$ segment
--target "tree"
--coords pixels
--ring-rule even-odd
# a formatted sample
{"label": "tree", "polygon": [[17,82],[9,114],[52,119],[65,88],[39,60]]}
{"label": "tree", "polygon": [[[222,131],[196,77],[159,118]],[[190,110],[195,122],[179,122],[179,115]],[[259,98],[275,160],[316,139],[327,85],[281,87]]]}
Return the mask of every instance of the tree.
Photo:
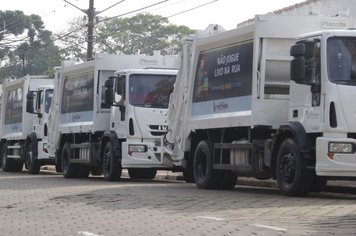
{"label": "tree", "polygon": [[58,47],[54,45],[52,32],[44,29],[44,24],[39,15],[26,15],[21,11],[0,11],[0,22],[5,22],[5,26],[2,30],[0,36],[0,63],[1,67],[0,71],[1,79],[8,78],[19,78],[26,74],[36,75],[49,73],[55,65],[59,65],[61,60]]}
{"label": "tree", "polygon": [[[179,26],[172,24],[170,24],[167,18],[161,16],[149,14],[139,14],[129,18],[104,19],[97,23],[95,29],[95,38],[94,53],[100,53],[119,54],[117,53],[133,54],[137,53],[152,54],[154,50],[160,50],[162,54],[175,54],[179,52],[182,38],[186,35],[192,33],[192,30],[185,26]],[[70,55],[84,58],[87,36],[84,22],[78,18],[70,24],[71,26],[68,32],[63,32],[60,34],[69,34],[62,39],[61,43],[65,46],[66,55]],[[67,33],[69,32],[76,32],[72,34]]]}

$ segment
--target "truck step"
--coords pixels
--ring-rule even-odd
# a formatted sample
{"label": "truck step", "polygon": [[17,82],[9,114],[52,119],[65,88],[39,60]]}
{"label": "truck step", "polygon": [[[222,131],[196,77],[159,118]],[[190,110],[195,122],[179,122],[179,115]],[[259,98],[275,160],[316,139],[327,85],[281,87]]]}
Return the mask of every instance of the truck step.
{"label": "truck step", "polygon": [[19,145],[14,145],[10,146],[7,146],[7,149],[19,149],[22,147]]}
{"label": "truck step", "polygon": [[18,155],[7,155],[7,158],[18,159],[20,159],[20,156]]}
{"label": "truck step", "polygon": [[215,149],[253,149],[255,145],[256,144],[250,143],[215,143],[214,146]]}

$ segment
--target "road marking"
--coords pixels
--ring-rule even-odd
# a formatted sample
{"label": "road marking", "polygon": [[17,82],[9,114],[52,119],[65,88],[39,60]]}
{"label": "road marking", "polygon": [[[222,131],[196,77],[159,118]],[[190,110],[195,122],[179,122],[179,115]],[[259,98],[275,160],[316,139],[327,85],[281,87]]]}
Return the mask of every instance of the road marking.
{"label": "road marking", "polygon": [[223,221],[226,219],[222,218],[215,217],[203,216],[197,216],[197,218],[206,219],[219,221]]}
{"label": "road marking", "polygon": [[98,234],[97,234],[86,231],[79,231],[78,233],[79,235],[88,236],[103,236]]}
{"label": "road marking", "polygon": [[283,232],[287,231],[287,229],[273,226],[258,224],[253,224],[253,226],[261,228],[263,228],[279,231],[283,231]]}

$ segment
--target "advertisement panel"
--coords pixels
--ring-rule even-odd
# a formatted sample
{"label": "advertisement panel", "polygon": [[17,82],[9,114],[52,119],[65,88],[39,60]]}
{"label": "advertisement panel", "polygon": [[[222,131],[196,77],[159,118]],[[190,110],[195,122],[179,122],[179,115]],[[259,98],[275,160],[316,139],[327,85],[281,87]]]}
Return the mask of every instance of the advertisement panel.
{"label": "advertisement panel", "polygon": [[62,116],[61,121],[65,123],[69,122],[73,122],[90,121],[92,118],[94,98],[94,73],[88,73],[84,74],[78,75],[71,77],[65,77],[63,88],[62,98],[61,111]]}
{"label": "advertisement panel", "polygon": [[23,105],[22,107],[23,101],[23,92],[22,88],[18,88],[11,91],[7,94],[7,102],[5,105],[5,120],[4,120],[6,132],[8,133],[15,132],[21,132],[22,113]]}
{"label": "advertisement panel", "polygon": [[212,50],[201,52],[198,59],[194,83],[193,100],[193,106],[192,115],[200,115],[227,112],[232,112],[249,110],[251,107],[252,83],[253,42],[248,42],[236,44]]}

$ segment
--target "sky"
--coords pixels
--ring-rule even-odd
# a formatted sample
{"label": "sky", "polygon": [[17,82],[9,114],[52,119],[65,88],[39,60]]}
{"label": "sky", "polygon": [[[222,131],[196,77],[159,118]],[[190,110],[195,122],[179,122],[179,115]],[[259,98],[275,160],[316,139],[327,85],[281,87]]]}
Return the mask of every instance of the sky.
{"label": "sky", "polygon": [[[127,13],[163,1],[163,3],[141,11],[139,13],[145,12],[157,15],[168,17],[170,23],[181,25],[185,25],[193,29],[204,29],[210,24],[218,24],[222,26],[227,30],[235,28],[237,24],[245,20],[252,18],[257,14],[263,14],[289,6],[304,1],[302,0],[206,0],[123,0],[94,0],[94,5],[97,11],[101,11],[121,1],[121,3],[99,14],[100,17],[111,17]],[[67,3],[63,0],[0,0],[0,11],[11,10],[22,10],[26,15],[33,14],[40,15],[47,29],[53,32],[58,33],[66,29],[70,20],[86,15],[78,9]],[[81,9],[87,10],[89,6],[89,0],[66,0]],[[200,6],[204,4],[208,4],[199,8],[183,13],[182,12]],[[124,16],[129,17],[137,14],[137,12]],[[0,29],[4,23],[0,21]],[[6,22],[6,24],[12,24],[16,22]]]}

